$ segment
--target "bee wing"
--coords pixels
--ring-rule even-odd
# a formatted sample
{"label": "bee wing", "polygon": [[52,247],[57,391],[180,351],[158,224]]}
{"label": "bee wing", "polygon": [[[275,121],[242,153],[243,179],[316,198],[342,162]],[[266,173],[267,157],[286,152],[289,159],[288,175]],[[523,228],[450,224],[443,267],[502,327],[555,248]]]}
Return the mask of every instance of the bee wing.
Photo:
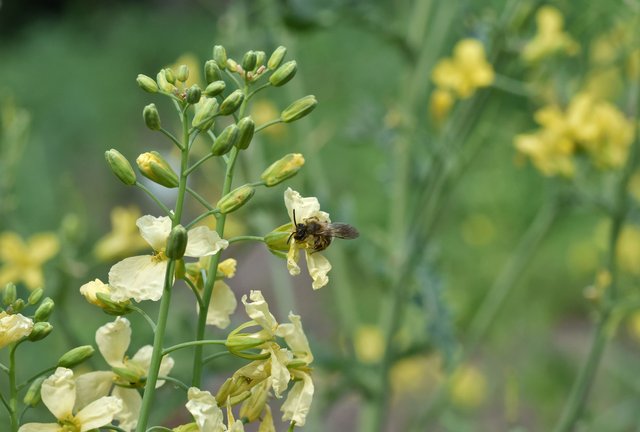
{"label": "bee wing", "polygon": [[323,230],[323,234],[332,236],[337,238],[344,239],[354,239],[358,237],[359,233],[357,229],[351,225],[344,223],[331,223]]}

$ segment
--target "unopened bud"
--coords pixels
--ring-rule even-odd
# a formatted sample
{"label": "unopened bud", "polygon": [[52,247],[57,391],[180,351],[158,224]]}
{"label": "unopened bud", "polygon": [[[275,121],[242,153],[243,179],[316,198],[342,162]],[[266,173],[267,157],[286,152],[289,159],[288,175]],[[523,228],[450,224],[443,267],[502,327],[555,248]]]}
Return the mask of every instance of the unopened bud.
{"label": "unopened bud", "polygon": [[186,96],[186,101],[190,104],[196,104],[200,100],[202,92],[199,86],[195,84],[194,85],[190,87],[187,91]]}
{"label": "unopened bud", "polygon": [[155,104],[152,103],[146,106],[143,110],[143,116],[146,126],[151,130],[160,130],[161,126],[159,114]]}
{"label": "unopened bud", "polygon": [[297,64],[295,60],[293,60],[283,64],[283,65],[277,68],[273,74],[269,77],[269,81],[274,87],[278,87],[284,85],[294,77],[296,73],[297,69]]}
{"label": "unopened bud", "polygon": [[42,384],[46,378],[45,376],[40,376],[33,381],[29,387],[24,397],[23,401],[25,405],[29,406],[34,407],[40,402],[41,398],[41,388]]}
{"label": "unopened bud", "polygon": [[168,258],[175,260],[181,259],[184,255],[186,248],[188,240],[188,233],[186,229],[181,225],[176,225],[171,231],[167,240],[167,244],[165,253]]}
{"label": "unopened bud", "polygon": [[12,312],[18,313],[22,311],[25,307],[25,303],[23,299],[21,298],[17,298],[10,307],[14,311]]}
{"label": "unopened bud", "polygon": [[114,149],[111,149],[105,152],[105,158],[111,170],[118,179],[127,185],[135,185],[136,181],[136,175],[130,163],[121,153]]}
{"label": "unopened bud", "polygon": [[55,306],[54,301],[48,297],[44,299],[36,310],[34,316],[34,322],[42,322],[48,320]]}
{"label": "unopened bud", "polygon": [[229,398],[228,402],[228,406],[233,406],[245,400],[250,397],[251,393],[248,389],[245,391],[240,393],[236,395]]}
{"label": "unopened bud", "polygon": [[280,46],[274,50],[269,59],[267,65],[269,69],[274,70],[280,66],[286,54],[287,50],[284,46]]}
{"label": "unopened bud", "polygon": [[225,69],[227,65],[227,56],[226,51],[224,47],[220,45],[216,45],[213,49],[213,58],[219,67],[221,69]]}
{"label": "unopened bud", "polygon": [[166,68],[165,70],[165,74],[167,81],[171,84],[175,84],[176,79],[173,70],[170,68]]}
{"label": "unopened bud", "polygon": [[195,105],[195,113],[192,122],[192,126],[202,131],[208,130],[213,124],[214,118],[218,111],[218,101],[214,98],[201,98],[200,102]]}
{"label": "unopened bud", "polygon": [[47,337],[51,332],[53,330],[53,326],[48,322],[36,322],[33,327],[32,331],[28,337],[29,340],[33,342],[41,340]]}
{"label": "unopened bud", "polygon": [[95,350],[91,345],[84,345],[72,349],[68,351],[59,358],[57,364],[58,367],[72,368],[78,365],[83,362],[89,358],[94,354]]}
{"label": "unopened bud", "polygon": [[163,69],[157,75],[157,79],[156,79],[159,89],[166,93],[172,93],[177,89],[174,85],[170,83],[167,77],[167,70]]}
{"label": "unopened bud", "polygon": [[242,351],[249,350],[263,344],[272,339],[265,335],[258,333],[249,334],[245,333],[229,334],[225,342],[225,345],[230,352],[234,353],[238,353]]}
{"label": "unopened bud", "polygon": [[9,305],[16,301],[17,297],[17,292],[15,284],[14,284],[10,282],[8,283],[7,283],[3,291],[3,301],[4,305]]}
{"label": "unopened bud", "polygon": [[32,292],[29,296],[28,298],[28,302],[30,305],[34,305],[38,303],[42,298],[44,293],[44,291],[42,288],[38,288]]}
{"label": "unopened bud", "polygon": [[249,51],[244,54],[242,61],[242,66],[245,71],[251,71],[256,67],[257,59],[256,53],[253,51]]}
{"label": "unopened bud", "polygon": [[205,79],[208,84],[221,79],[221,75],[220,68],[215,60],[208,60],[205,64],[204,69]]}
{"label": "unopened bud", "polygon": [[267,187],[272,187],[295,175],[305,163],[303,155],[298,153],[292,153],[286,155],[271,165],[262,173],[261,178]]}
{"label": "unopened bud", "polygon": [[204,91],[205,95],[212,98],[220,94],[224,91],[226,87],[226,83],[225,82],[221,80],[217,80],[212,82],[208,84]]}
{"label": "unopened bud", "polygon": [[215,140],[212,146],[211,153],[215,156],[219,156],[227,153],[236,143],[239,137],[239,129],[235,124],[231,124],[225,128]]}
{"label": "unopened bud", "polygon": [[156,183],[169,188],[174,188],[178,186],[178,178],[175,172],[159,153],[155,151],[152,151],[141,154],[136,160],[138,167],[143,175]]}
{"label": "unopened bud", "polygon": [[235,112],[239,108],[242,103],[244,99],[244,93],[238,89],[233,92],[228,96],[223,101],[220,106],[220,113],[223,115],[229,115]]}
{"label": "unopened bud", "polygon": [[273,251],[288,251],[291,239],[291,235],[294,230],[293,223],[287,223],[275,229],[266,235],[264,237],[264,241],[268,248]]}
{"label": "unopened bud", "polygon": [[295,101],[284,110],[283,110],[281,114],[281,118],[285,123],[289,123],[304,117],[314,110],[318,103],[314,95],[309,95]]}
{"label": "unopened bud", "polygon": [[137,85],[145,91],[151,93],[157,93],[159,89],[157,83],[150,77],[143,74],[139,74],[136,79]]}
{"label": "unopened bud", "polygon": [[234,60],[230,58],[228,58],[226,63],[226,67],[228,71],[233,72],[237,72],[239,67],[238,63]]}
{"label": "unopened bud", "polygon": [[222,385],[219,389],[215,397],[217,402],[218,406],[223,407],[228,399],[233,388],[233,378],[228,378]]}
{"label": "unopened bud", "polygon": [[239,187],[230,192],[219,200],[216,207],[220,210],[221,214],[226,214],[234,211],[244,205],[254,194],[256,190],[251,186],[247,184]]}
{"label": "unopened bud", "polygon": [[133,311],[130,307],[130,300],[122,302],[116,302],[112,300],[109,294],[102,292],[97,292],[95,295],[97,300],[96,304],[106,313],[111,315],[118,316],[125,315]]}
{"label": "unopened bud", "polygon": [[266,53],[263,51],[257,51],[255,52],[256,56],[256,63],[255,68],[259,68],[259,67],[264,65],[266,58]]}
{"label": "unopened bud", "polygon": [[128,368],[120,367],[112,367],[112,371],[119,377],[128,383],[137,383],[141,380],[142,376],[138,373]]}
{"label": "unopened bud", "polygon": [[180,65],[176,76],[177,80],[181,82],[186,82],[189,76],[189,69],[187,65]]}
{"label": "unopened bud", "polygon": [[249,117],[244,117],[238,122],[239,136],[237,141],[235,145],[239,149],[247,149],[249,146],[254,134],[255,130],[255,124],[253,120]]}
{"label": "unopened bud", "polygon": [[239,412],[239,416],[243,421],[252,422],[256,420],[261,416],[266,404],[269,392],[270,384],[268,380],[266,380],[253,388],[250,395],[242,404]]}

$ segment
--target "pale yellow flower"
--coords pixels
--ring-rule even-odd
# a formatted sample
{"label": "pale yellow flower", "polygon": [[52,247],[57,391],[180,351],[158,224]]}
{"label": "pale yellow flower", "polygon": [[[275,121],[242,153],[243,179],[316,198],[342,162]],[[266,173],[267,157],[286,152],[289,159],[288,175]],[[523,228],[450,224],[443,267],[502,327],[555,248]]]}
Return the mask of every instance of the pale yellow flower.
{"label": "pale yellow flower", "polygon": [[110,295],[111,291],[109,285],[105,284],[100,279],[96,279],[93,281],[91,281],[81,286],[80,292],[85,298],[88,302],[99,307],[105,306],[100,299],[98,299],[97,295],[98,293]]}
{"label": "pale yellow flower", "polygon": [[188,389],[188,400],[186,407],[193,417],[197,426],[197,430],[201,432],[219,432],[226,431],[226,426],[224,425],[223,412],[218,406],[215,398],[210,392],[200,390],[194,386]]}
{"label": "pale yellow flower", "polygon": [[55,234],[51,233],[41,233],[31,236],[26,243],[23,240],[19,235],[13,232],[4,232],[0,234],[0,260],[4,263],[0,269],[0,286],[4,286],[9,282],[19,283],[21,280],[26,286],[30,290],[43,287],[44,281],[42,266],[59,252],[59,241]]}
{"label": "pale yellow flower", "polygon": [[475,39],[463,39],[455,45],[452,58],[446,58],[439,61],[432,72],[432,79],[439,88],[452,91],[460,98],[467,98],[473,95],[478,88],[487,87],[493,83],[495,76],[492,65],[487,61],[485,51],[481,42]]}
{"label": "pale yellow flower", "polygon": [[439,88],[436,88],[432,93],[430,98],[429,109],[431,116],[436,123],[441,123],[449,114],[454,104],[455,100],[451,92],[447,90]]}
{"label": "pale yellow flower", "polygon": [[304,426],[312,401],[314,393],[314,385],[309,374],[301,371],[294,371],[294,375],[297,380],[289,392],[286,399],[281,408],[283,415],[282,420],[285,421],[295,422],[296,426]]}
{"label": "pale yellow flower", "polygon": [[468,365],[464,365],[456,370],[452,379],[451,390],[451,397],[454,404],[464,408],[476,408],[482,404],[487,398],[488,389],[487,380],[480,370],[474,366]]}
{"label": "pale yellow flower", "polygon": [[634,275],[640,275],[640,227],[633,225],[625,225],[621,232],[616,251],[617,258],[620,266],[624,271]]}
{"label": "pale yellow flower", "polygon": [[369,364],[374,364],[379,362],[383,357],[385,350],[385,342],[383,333],[378,326],[372,325],[361,325],[356,329],[354,343],[355,355],[359,362]]}
{"label": "pale yellow flower", "polygon": [[112,209],[110,216],[112,231],[99,239],[94,248],[94,253],[97,258],[102,261],[109,261],[126,257],[148,247],[147,242],[141,237],[135,222],[142,216],[140,210],[134,206],[128,207],[116,207]]}
{"label": "pale yellow flower", "polygon": [[551,6],[542,6],[536,14],[537,32],[533,39],[526,44],[523,50],[523,57],[526,61],[533,62],[537,61],[545,57],[558,52],[563,52],[569,55],[574,55],[578,53],[580,48],[577,42],[571,38],[571,36],[563,30],[564,24],[564,18],[559,10]]}
{"label": "pale yellow flower", "polygon": [[31,319],[20,314],[9,314],[4,311],[0,311],[0,349],[12,343],[16,342],[29,335],[33,328],[34,323]]}
{"label": "pale yellow flower", "polygon": [[[217,277],[214,283],[211,300],[209,303],[206,321],[206,325],[212,325],[222,329],[226,328],[230,323],[230,316],[235,312],[237,305],[237,301],[235,295],[229,285],[222,280],[222,277],[231,278],[235,276],[237,263],[235,259],[229,258],[219,263],[217,269]],[[202,272],[208,269],[211,257],[207,256],[199,259],[198,263],[190,263],[186,265],[186,276],[195,286],[202,296],[204,288],[204,282],[202,278]],[[199,314],[199,305],[196,304],[197,309]]]}

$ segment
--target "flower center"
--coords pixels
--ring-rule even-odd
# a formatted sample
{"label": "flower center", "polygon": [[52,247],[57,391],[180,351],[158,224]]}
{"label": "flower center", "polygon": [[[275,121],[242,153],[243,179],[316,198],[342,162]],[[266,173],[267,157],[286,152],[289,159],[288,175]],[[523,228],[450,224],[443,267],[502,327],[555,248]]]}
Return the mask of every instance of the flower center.
{"label": "flower center", "polygon": [[70,415],[67,418],[59,420],[60,427],[59,432],[81,432],[81,425],[77,419],[74,416]]}
{"label": "flower center", "polygon": [[168,259],[166,255],[164,250],[156,252],[152,256],[152,258],[153,262],[158,263],[164,261]]}

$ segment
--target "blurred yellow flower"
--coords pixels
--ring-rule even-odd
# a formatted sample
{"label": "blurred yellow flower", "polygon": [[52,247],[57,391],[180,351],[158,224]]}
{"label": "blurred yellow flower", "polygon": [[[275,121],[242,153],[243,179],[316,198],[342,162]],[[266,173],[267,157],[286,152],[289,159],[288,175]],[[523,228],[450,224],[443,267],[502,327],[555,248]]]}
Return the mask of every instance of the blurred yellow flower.
{"label": "blurred yellow flower", "polygon": [[[264,99],[260,100],[256,100],[251,106],[251,115],[257,126],[259,126],[280,117],[280,112],[276,106],[271,101]],[[283,124],[275,124],[265,129],[261,132],[266,134],[275,138],[281,137],[286,134],[286,129]]]}
{"label": "blurred yellow flower", "polygon": [[441,123],[448,115],[455,101],[453,96],[450,91],[444,89],[436,88],[431,94],[429,106],[429,111],[432,118],[436,123]]}
{"label": "blurred yellow flower", "polygon": [[476,366],[466,365],[460,367],[453,375],[451,387],[451,399],[454,404],[460,407],[469,409],[478,407],[486,400],[488,391],[486,378]]}
{"label": "blurred yellow flower", "polygon": [[633,225],[627,225],[622,228],[616,251],[618,261],[621,268],[625,271],[634,275],[640,275],[640,227]]}
{"label": "blurred yellow flower", "polygon": [[43,264],[55,256],[59,250],[59,241],[55,234],[51,233],[41,233],[31,236],[26,243],[23,240],[19,235],[13,232],[4,232],[0,234],[0,261],[4,262],[0,270],[0,286],[3,286],[9,282],[17,283],[22,281],[30,291],[43,286],[44,280],[42,269]]}
{"label": "blurred yellow flower", "polygon": [[94,253],[97,258],[102,261],[110,261],[126,257],[148,247],[147,243],[142,237],[139,232],[136,222],[142,215],[140,210],[134,206],[128,207],[114,207],[110,215],[112,231],[97,241],[94,249]]}
{"label": "blurred yellow flower", "polygon": [[185,53],[178,58],[175,63],[169,66],[175,74],[178,70],[181,65],[186,65],[189,70],[189,74],[188,78],[184,83],[184,87],[185,89],[195,84],[197,84],[202,87],[201,75],[200,71],[201,67],[200,63],[198,59],[194,54],[190,53]]}
{"label": "blurred yellow flower", "polygon": [[571,55],[575,55],[579,52],[580,48],[579,44],[567,33],[563,31],[564,23],[564,18],[559,10],[551,6],[542,6],[536,14],[537,32],[533,39],[526,44],[523,50],[523,57],[526,61],[533,62],[537,61],[549,55],[561,52]]}
{"label": "blurred yellow flower", "polygon": [[628,322],[628,327],[629,331],[636,341],[640,343],[640,310],[630,315]]}
{"label": "blurred yellow flower", "polygon": [[445,58],[439,61],[434,68],[432,72],[432,79],[438,88],[449,90],[455,93],[461,98],[467,98],[473,95],[478,88],[490,86],[495,78],[493,67],[487,61],[484,48],[481,42],[475,39],[463,39],[455,45],[452,58]]}
{"label": "blurred yellow flower", "polygon": [[354,346],[355,354],[359,362],[367,364],[371,364],[378,363],[383,357],[385,350],[385,343],[384,336],[378,326],[372,325],[361,325],[356,329],[354,341]]}
{"label": "blurred yellow flower", "polygon": [[442,366],[441,358],[436,355],[419,355],[408,357],[395,362],[390,371],[390,381],[393,394],[397,396],[423,394],[425,393],[425,389],[434,388],[437,383],[442,380]]}

